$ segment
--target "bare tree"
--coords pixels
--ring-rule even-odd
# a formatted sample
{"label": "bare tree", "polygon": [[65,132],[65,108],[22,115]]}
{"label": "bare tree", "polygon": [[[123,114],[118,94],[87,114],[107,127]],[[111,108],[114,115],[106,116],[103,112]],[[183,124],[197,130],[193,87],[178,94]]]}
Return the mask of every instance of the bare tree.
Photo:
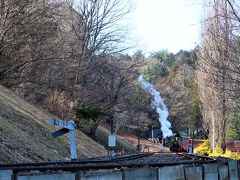
{"label": "bare tree", "polygon": [[126,42],[126,38],[125,36],[126,32],[124,26],[122,22],[129,11],[129,8],[125,5],[123,5],[121,1],[117,0],[80,0],[76,1],[72,1],[69,3],[72,13],[78,16],[80,18],[72,18],[72,27],[75,34],[75,42],[78,43],[78,49],[73,51],[73,56],[78,62],[78,70],[75,76],[75,85],[79,84],[81,80],[80,79],[81,73],[79,72],[86,70],[91,61],[96,60],[100,57],[101,58],[104,56],[122,51],[130,47],[124,47],[124,42]]}
{"label": "bare tree", "polygon": [[[71,103],[81,99],[94,102],[102,102],[106,104],[111,100],[103,100],[112,96],[112,102],[119,97],[111,94],[120,92],[126,87],[126,76],[124,73],[132,70],[135,66],[132,62],[127,62],[126,58],[117,53],[125,49],[122,43],[126,41],[123,36],[126,34],[121,23],[122,19],[128,13],[129,9],[122,5],[119,0],[97,0],[93,1],[87,0],[82,0],[77,2],[71,1],[64,1],[59,7],[54,9],[54,19],[58,26],[57,39],[61,40],[62,48],[57,47],[55,55],[60,56],[61,60],[51,62],[51,64],[45,63],[35,63],[31,69],[31,75],[28,79],[29,82],[36,83],[30,78],[38,76],[36,86],[32,84],[30,86],[31,92],[26,94],[31,94],[33,89],[35,91],[33,96],[39,96],[37,102],[50,107],[50,110],[57,94],[66,96]],[[111,106],[109,105],[103,109],[107,111]],[[117,90],[112,93],[111,88]],[[62,50],[61,54],[58,53]],[[37,75],[42,74],[41,76]]]}
{"label": "bare tree", "polygon": [[54,50],[57,46],[57,40],[53,38],[56,37],[57,25],[54,20],[53,15],[53,10],[54,6],[46,2],[39,0],[2,0],[0,6],[1,10],[0,19],[0,82],[6,86],[10,87],[19,83],[26,80],[24,76],[29,72],[31,66],[34,66],[36,62],[42,62],[48,61],[54,58],[56,53],[55,54]]}
{"label": "bare tree", "polygon": [[206,126],[210,131],[210,138],[213,147],[217,145],[225,147],[226,138],[225,137],[228,113],[232,111],[236,105],[234,97],[236,94],[236,87],[239,87],[238,76],[239,78],[239,69],[238,65],[240,61],[237,55],[239,51],[238,40],[236,37],[236,31],[239,26],[236,22],[237,18],[233,6],[232,1],[222,0],[216,0],[209,3],[207,16],[203,24],[203,34],[202,47],[200,48],[197,77],[198,81],[200,98],[203,104],[203,108],[202,111]]}
{"label": "bare tree", "polygon": [[[81,82],[81,86],[78,86],[79,97],[80,101],[85,102],[88,104],[91,103],[100,108],[105,113],[105,117],[109,118],[112,123],[113,119],[116,114],[123,113],[128,110],[128,99],[132,96],[133,90],[132,84],[134,79],[136,79],[137,75],[137,68],[140,64],[139,62],[129,61],[124,58],[125,57],[120,55],[116,56],[110,55],[109,56],[94,62],[89,66],[88,73],[84,77],[84,82]],[[104,118],[100,118],[95,121],[92,132],[95,132],[97,127]]]}

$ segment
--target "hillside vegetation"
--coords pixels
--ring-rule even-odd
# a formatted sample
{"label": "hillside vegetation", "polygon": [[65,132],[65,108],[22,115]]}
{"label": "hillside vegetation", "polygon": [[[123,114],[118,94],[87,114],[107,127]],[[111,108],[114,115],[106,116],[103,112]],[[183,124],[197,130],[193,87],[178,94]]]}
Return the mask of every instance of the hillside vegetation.
{"label": "hillside vegetation", "polygon": [[[68,135],[65,135],[60,138],[54,139],[51,137],[51,133],[59,128],[55,127],[51,127],[48,123],[48,120],[54,116],[49,113],[30,104],[6,88],[0,85],[0,131],[1,129],[0,138],[0,163],[32,162],[42,161],[59,160],[66,160],[70,158],[68,140]],[[97,156],[104,155],[106,152],[105,148],[94,141],[79,131],[77,133],[78,157],[80,158]]]}

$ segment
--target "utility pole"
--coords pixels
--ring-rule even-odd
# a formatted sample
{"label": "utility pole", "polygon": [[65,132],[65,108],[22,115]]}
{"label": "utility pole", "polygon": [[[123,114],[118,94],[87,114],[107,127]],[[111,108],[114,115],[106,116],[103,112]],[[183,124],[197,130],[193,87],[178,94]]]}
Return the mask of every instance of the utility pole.
{"label": "utility pole", "polygon": [[113,116],[111,113],[110,118],[110,129],[111,127],[110,133],[108,137],[108,145],[110,149],[111,153],[111,156],[115,156],[114,148],[116,145],[116,135],[114,134],[113,121]]}
{"label": "utility pole", "polygon": [[141,148],[140,139],[140,129],[138,133],[138,138],[137,151],[139,154],[141,152]]}
{"label": "utility pole", "polygon": [[152,132],[151,130],[152,140],[154,138],[153,125],[152,126]]}
{"label": "utility pole", "polygon": [[191,152],[194,153],[194,132],[195,130],[193,128],[192,133],[192,137],[191,148],[192,148]]}

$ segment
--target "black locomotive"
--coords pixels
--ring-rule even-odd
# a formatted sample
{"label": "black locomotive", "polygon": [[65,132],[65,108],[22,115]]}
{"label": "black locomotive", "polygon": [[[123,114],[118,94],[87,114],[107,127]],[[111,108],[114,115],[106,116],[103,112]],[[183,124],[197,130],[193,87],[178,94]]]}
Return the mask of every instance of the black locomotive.
{"label": "black locomotive", "polygon": [[154,129],[151,135],[154,138],[149,138],[150,141],[156,143],[162,143],[163,145],[164,146],[169,147],[169,148],[171,152],[186,152],[186,149],[184,149],[183,144],[183,138],[180,134],[179,132],[174,133],[173,135],[165,138],[163,138],[163,135],[159,129]]}
{"label": "black locomotive", "polygon": [[183,144],[181,135],[178,132],[176,133],[172,136],[166,138],[166,141],[165,146],[168,146],[171,152],[183,152],[187,151],[183,148],[182,144]]}

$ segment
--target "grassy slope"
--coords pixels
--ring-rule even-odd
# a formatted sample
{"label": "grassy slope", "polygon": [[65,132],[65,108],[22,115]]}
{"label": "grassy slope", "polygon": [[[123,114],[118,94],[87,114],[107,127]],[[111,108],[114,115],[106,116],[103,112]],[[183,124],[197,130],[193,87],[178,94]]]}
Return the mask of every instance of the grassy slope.
{"label": "grassy slope", "polygon": [[[44,161],[53,160],[65,160],[69,158],[69,154],[68,135],[65,135],[60,138],[53,139],[50,133],[60,128],[53,127],[48,124],[48,120],[54,116],[47,112],[32,105],[27,102],[16,95],[6,88],[0,85],[0,163],[30,162]],[[79,158],[83,158],[104,155],[106,154],[106,149],[82,133],[83,132],[78,131],[77,134],[78,154]]]}

